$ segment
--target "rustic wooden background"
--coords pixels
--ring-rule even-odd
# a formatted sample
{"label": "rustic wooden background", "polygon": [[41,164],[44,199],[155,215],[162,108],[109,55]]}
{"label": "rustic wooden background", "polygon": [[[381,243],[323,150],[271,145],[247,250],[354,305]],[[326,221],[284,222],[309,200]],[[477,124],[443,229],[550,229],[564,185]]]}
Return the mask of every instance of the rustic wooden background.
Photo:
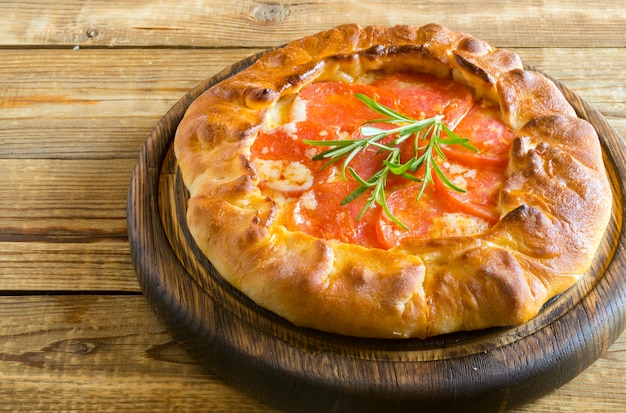
{"label": "rustic wooden background", "polygon": [[[147,1],[41,1],[0,2],[0,177],[0,410],[158,411],[273,412],[206,370],[174,343],[141,294],[131,263],[126,224],[126,199],[129,179],[142,146],[154,125],[178,99],[204,79],[252,53],[343,23],[420,25],[434,21],[457,30],[470,32],[494,45],[518,52],[525,62],[559,79],[602,113],[622,136],[626,136],[626,3],[622,0],[595,3],[581,0],[529,1],[314,1]],[[602,357],[574,381],[516,412],[616,412],[626,405],[626,333]]]}

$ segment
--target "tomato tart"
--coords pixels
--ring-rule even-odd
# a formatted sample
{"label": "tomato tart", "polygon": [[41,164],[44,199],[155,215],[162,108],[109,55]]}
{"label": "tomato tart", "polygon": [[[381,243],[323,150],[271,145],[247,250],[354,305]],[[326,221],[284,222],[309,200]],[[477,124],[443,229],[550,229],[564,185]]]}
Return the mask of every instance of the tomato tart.
{"label": "tomato tart", "polygon": [[344,335],[377,338],[427,337],[455,332],[521,324],[536,316],[546,302],[575,284],[590,266],[610,219],[612,202],[599,139],[592,125],[580,118],[553,82],[538,72],[526,69],[517,54],[491,46],[468,34],[431,24],[420,27],[402,25],[393,27],[344,25],[293,42],[263,55],[249,67],[209,88],[191,104],[177,130],[174,147],[182,177],[189,192],[187,223],[194,240],[221,276],[253,301],[298,326]]}

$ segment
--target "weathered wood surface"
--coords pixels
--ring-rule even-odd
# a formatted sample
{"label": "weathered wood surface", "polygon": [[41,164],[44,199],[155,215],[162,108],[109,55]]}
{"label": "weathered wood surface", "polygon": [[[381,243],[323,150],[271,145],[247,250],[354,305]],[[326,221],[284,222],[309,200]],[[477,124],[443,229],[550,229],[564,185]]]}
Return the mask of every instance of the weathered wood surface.
{"label": "weathered wood surface", "polygon": [[126,47],[265,47],[272,46],[340,24],[348,23],[393,25],[400,23],[418,25],[435,22],[488,39],[495,45],[506,47],[556,47],[564,44],[573,47],[623,47],[626,30],[624,26],[624,3],[620,0],[609,0],[597,3],[582,0],[562,1],[509,1],[489,0],[469,2],[440,0],[406,2],[387,0],[325,0],[313,2],[291,1],[266,2],[245,0],[235,1],[182,1],[178,2],[141,0],[113,4],[104,0],[90,1],[55,2],[40,0],[25,2],[5,2],[0,9],[5,17],[2,31],[5,44],[19,46],[27,45],[72,46],[76,45]]}
{"label": "weathered wood surface", "polygon": [[[253,53],[341,23],[382,24],[438,22],[518,52],[527,63],[556,77],[600,111],[621,135],[626,137],[626,5],[620,0],[602,2],[600,6],[588,1],[435,1],[427,2],[373,1],[308,2],[206,1],[141,1],[127,2],[89,1],[53,1],[1,2],[3,21],[0,29],[0,309],[0,410],[163,411],[269,412],[273,411],[208,372],[174,343],[141,295],[132,266],[126,233],[126,196],[131,173],[142,145],[159,119],[187,91],[225,67]],[[515,412],[598,412],[619,410],[626,402],[626,335],[622,335],[606,354],[575,380]]]}

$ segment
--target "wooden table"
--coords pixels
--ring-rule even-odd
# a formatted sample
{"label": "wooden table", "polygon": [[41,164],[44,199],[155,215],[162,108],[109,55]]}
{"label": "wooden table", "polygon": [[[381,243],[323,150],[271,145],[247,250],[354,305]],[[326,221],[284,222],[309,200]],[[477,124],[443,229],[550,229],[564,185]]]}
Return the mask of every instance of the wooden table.
{"label": "wooden table", "polygon": [[[626,137],[626,4],[621,0],[606,1],[599,5],[580,0],[565,0],[548,2],[495,0],[479,2],[433,0],[428,2],[372,1],[269,2],[251,1],[63,1],[1,2],[0,53],[0,338],[0,410],[13,411],[158,411],[275,412],[208,371],[175,343],[143,297],[134,272],[127,238],[126,201],[129,180],[140,150],[152,128],[171,106],[190,89],[227,66],[255,52],[343,23],[384,24],[437,22],[457,30],[470,32],[494,45],[518,52],[525,62],[556,77],[601,112],[621,135]],[[626,332],[588,370],[564,386],[514,412],[613,412],[626,406]]]}

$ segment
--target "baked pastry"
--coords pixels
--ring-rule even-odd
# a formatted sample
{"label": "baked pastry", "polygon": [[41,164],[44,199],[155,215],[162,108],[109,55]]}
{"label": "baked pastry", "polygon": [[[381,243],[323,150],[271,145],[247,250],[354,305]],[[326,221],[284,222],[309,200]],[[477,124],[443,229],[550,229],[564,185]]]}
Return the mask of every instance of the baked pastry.
{"label": "baked pastry", "polygon": [[[492,46],[472,36],[431,24],[422,27],[400,26],[392,27],[345,25],[298,40],[266,54],[248,68],[211,87],[189,106],[175,136],[175,153],[189,195],[187,223],[198,246],[223,278],[259,305],[299,326],[345,335],[382,338],[428,337],[447,333],[523,323],[536,316],[546,301],[575,284],[590,266],[610,219],[612,194],[604,167],[600,143],[593,127],[579,117],[555,85],[542,74],[524,68],[518,55]],[[366,113],[371,108],[327,97],[370,93],[375,87],[374,102],[403,111],[407,106],[398,107],[398,86],[402,82],[440,85],[445,91],[443,102],[425,101],[460,134],[481,135],[477,121],[463,127],[465,118],[490,118],[508,140],[491,157],[488,143],[474,155],[447,149],[438,159],[444,173],[464,179],[469,198],[450,197],[443,210],[423,206],[421,214],[430,223],[425,231],[410,230],[421,223],[416,206],[442,203],[437,175],[417,203],[407,203],[427,181],[388,180],[384,200],[390,208],[398,196],[396,212],[383,213],[380,202],[363,206],[368,194],[341,206],[341,199],[359,185],[353,173],[344,179],[339,162],[323,169],[319,147],[306,144],[333,135],[340,140],[363,129],[363,122],[376,117]],[[478,215],[461,209],[472,203],[473,187],[488,192],[476,202]],[[364,149],[358,157],[380,157],[380,151]],[[431,116],[413,107],[412,119]],[[381,223],[372,231],[372,216]],[[458,171],[454,160],[467,169]],[[475,178],[477,173],[496,178]]]}

